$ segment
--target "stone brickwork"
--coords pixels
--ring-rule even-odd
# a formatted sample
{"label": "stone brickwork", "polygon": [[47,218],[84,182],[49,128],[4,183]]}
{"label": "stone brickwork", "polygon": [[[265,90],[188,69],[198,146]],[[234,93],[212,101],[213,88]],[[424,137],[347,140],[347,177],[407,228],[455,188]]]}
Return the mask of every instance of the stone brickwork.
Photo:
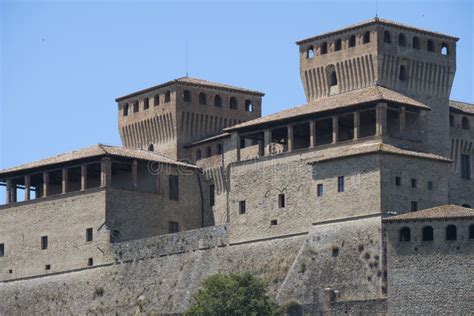
{"label": "stone brickwork", "polygon": [[[469,239],[469,226],[474,224],[474,219],[466,219],[424,220],[404,222],[389,223],[385,225],[387,237],[388,275],[388,312],[395,315],[420,314],[428,315],[433,314],[470,314],[474,309],[474,275],[472,271],[472,264],[474,260],[474,239]],[[446,240],[446,229],[448,225],[457,225],[457,241]],[[429,225],[433,227],[433,241],[422,241],[422,229]],[[407,242],[400,241],[400,230],[404,227],[408,227],[411,231],[411,240]]]}

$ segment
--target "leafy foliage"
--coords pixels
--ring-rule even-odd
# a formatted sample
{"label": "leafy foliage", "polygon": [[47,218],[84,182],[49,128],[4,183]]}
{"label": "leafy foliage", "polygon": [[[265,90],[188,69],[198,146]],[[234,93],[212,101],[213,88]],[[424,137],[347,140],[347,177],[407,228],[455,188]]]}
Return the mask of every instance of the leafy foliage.
{"label": "leafy foliage", "polygon": [[223,274],[217,274],[210,276],[203,280],[202,286],[193,297],[193,302],[186,312],[186,315],[264,315],[282,315],[279,306],[266,294],[266,285],[264,281],[254,276],[250,273],[245,273]]}

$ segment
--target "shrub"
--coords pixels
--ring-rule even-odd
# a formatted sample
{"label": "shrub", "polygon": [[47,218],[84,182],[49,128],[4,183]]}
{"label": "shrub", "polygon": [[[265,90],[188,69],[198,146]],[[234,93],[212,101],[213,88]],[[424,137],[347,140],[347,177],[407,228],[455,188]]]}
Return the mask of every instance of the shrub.
{"label": "shrub", "polygon": [[192,299],[192,303],[185,313],[187,315],[281,315],[280,307],[266,294],[266,284],[260,279],[247,272],[245,273],[219,274],[211,275],[203,280],[201,288],[194,295]]}

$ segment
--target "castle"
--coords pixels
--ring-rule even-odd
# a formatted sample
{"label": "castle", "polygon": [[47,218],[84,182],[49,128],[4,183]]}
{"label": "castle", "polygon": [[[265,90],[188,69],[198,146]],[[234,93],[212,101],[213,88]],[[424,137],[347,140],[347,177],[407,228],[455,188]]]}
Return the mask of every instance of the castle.
{"label": "castle", "polygon": [[183,312],[204,276],[218,272],[252,271],[268,281],[270,294],[282,305],[289,304],[299,313],[464,314],[474,311],[474,190],[473,175],[474,105],[449,99],[456,68],[456,37],[376,18],[351,26],[298,41],[301,79],[308,103],[262,117],[262,92],[187,77],[181,78],[117,98],[118,127],[123,147],[97,145],[0,171],[0,182],[6,186],[6,204],[0,207],[0,313],[127,313],[138,312],[170,314]]}

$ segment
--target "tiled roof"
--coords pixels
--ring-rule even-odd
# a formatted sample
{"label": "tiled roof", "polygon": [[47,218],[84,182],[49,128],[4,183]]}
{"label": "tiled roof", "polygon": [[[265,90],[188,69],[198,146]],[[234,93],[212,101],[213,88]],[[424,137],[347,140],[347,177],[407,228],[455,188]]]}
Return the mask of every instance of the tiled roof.
{"label": "tiled roof", "polygon": [[228,133],[225,132],[223,133],[206,138],[199,140],[185,146],[186,147],[190,147],[201,144],[214,141],[220,139],[225,138],[230,136],[232,134]]}
{"label": "tiled roof", "polygon": [[326,37],[353,30],[359,28],[367,26],[373,24],[378,24],[392,26],[402,28],[411,31],[423,33],[429,35],[440,37],[448,38],[452,40],[459,40],[459,38],[452,36],[412,26],[389,20],[380,18],[374,18],[367,20],[351,25],[328,32],[323,33],[316,36],[313,36],[296,42],[296,44],[300,45],[310,41],[317,40]]}
{"label": "tiled roof", "polygon": [[470,114],[474,114],[474,104],[463,102],[451,100],[449,102],[449,106],[454,109]]}
{"label": "tiled roof", "polygon": [[116,98],[116,103],[126,99],[161,88],[171,85],[176,84],[182,84],[194,86],[198,86],[206,88],[211,88],[227,90],[256,95],[260,96],[264,96],[264,93],[254,90],[247,89],[225,84],[213,82],[201,79],[189,77],[182,77],[155,86],[138,91],[132,93],[121,97]]}
{"label": "tiled roof", "polygon": [[177,161],[166,157],[154,152],[144,150],[127,148],[98,144],[93,146],[88,147],[40,160],[18,166],[0,170],[0,176],[6,174],[29,169],[45,167],[51,165],[63,163],[98,156],[105,156],[107,155],[125,157],[144,160],[153,161],[169,164],[185,166],[192,168],[198,168],[194,165]]}
{"label": "tiled roof", "polygon": [[445,157],[433,154],[402,149],[388,144],[383,144],[378,141],[374,143],[369,143],[355,144],[351,146],[344,145],[328,148],[317,152],[316,157],[308,162],[309,164],[313,164],[324,161],[354,156],[376,153],[387,153],[397,155],[401,155],[435,160],[447,162],[451,162],[451,160]]}
{"label": "tiled roof", "polygon": [[295,107],[239,124],[223,129],[226,131],[277,121],[300,116],[328,111],[342,108],[364,103],[380,101],[387,101],[411,106],[426,110],[430,110],[429,107],[413,99],[392,90],[374,84],[373,86],[367,87],[336,95],[312,101],[306,104]]}
{"label": "tiled roof", "polygon": [[407,213],[399,215],[388,217],[383,220],[385,222],[394,222],[407,221],[424,220],[447,219],[472,218],[474,218],[474,209],[456,205],[443,205],[435,207],[414,212]]}

